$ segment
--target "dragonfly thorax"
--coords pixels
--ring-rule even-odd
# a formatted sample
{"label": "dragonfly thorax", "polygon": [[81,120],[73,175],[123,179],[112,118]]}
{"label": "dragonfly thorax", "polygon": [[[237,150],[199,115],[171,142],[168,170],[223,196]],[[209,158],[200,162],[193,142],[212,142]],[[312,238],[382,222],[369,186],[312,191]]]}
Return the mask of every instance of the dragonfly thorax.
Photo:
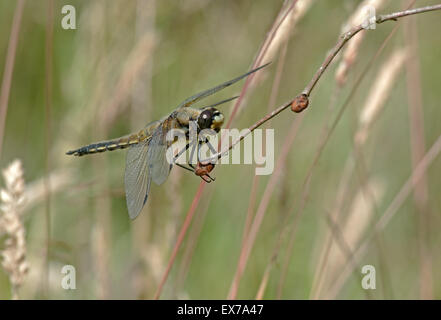
{"label": "dragonfly thorax", "polygon": [[214,108],[209,108],[203,110],[198,117],[197,121],[198,127],[199,130],[210,129],[214,130],[219,133],[221,126],[222,126],[224,121],[224,117],[223,115],[218,109]]}

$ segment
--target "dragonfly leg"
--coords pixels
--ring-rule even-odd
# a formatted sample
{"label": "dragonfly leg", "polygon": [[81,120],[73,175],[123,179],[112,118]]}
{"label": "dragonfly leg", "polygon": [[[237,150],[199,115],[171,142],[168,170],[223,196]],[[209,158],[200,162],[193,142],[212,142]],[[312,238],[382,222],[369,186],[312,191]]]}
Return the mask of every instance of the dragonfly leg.
{"label": "dragonfly leg", "polygon": [[212,183],[210,182],[214,181],[207,173],[206,177],[207,175],[209,178],[210,179],[204,178],[205,176],[200,176],[202,180],[203,180],[207,183]]}
{"label": "dragonfly leg", "polygon": [[184,169],[193,173],[194,173],[194,168],[192,169],[185,166],[181,164],[177,163],[174,164]]}
{"label": "dragonfly leg", "polygon": [[[197,146],[198,149],[197,154],[199,159],[199,153],[200,149],[199,148],[199,144],[195,143],[189,143],[181,150],[180,150],[174,158],[174,164],[188,171],[195,173],[196,169],[194,165],[191,163],[194,156],[194,153]],[[191,149],[190,156],[190,160],[188,163],[189,168],[184,165],[181,164],[176,162],[179,157],[187,150],[191,147],[189,146],[193,147]],[[215,178],[212,178],[208,173],[199,177],[203,180],[208,183],[215,181]],[[211,144],[209,148],[212,148]]]}
{"label": "dragonfly leg", "polygon": [[[182,150],[180,150],[174,158],[173,161],[174,164],[184,169],[193,173],[195,172],[195,167],[191,164],[191,160],[189,164],[190,168],[186,166],[176,162],[179,157],[185,152],[187,151],[192,143],[188,143]],[[192,153],[193,155],[194,150],[194,146],[192,149]],[[192,155],[190,156],[192,157]]]}
{"label": "dragonfly leg", "polygon": [[177,159],[185,152],[187,151],[190,146],[190,145],[188,142],[187,145],[181,150],[176,154],[173,160],[173,163],[176,164]]}
{"label": "dragonfly leg", "polygon": [[[200,141],[199,145],[201,145],[203,143],[207,144],[210,150],[213,154],[216,154],[217,152],[216,150],[209,141],[207,137],[204,137],[206,138],[202,141]],[[198,152],[198,162],[204,162],[200,160],[201,158],[200,152],[201,150],[199,147]]]}
{"label": "dragonfly leg", "polygon": [[[216,151],[212,145],[209,141],[208,138],[205,137],[204,141],[201,141],[199,144],[199,146],[203,143],[206,143],[208,146],[211,152],[214,154],[216,153]],[[215,178],[211,177],[208,173],[204,175],[210,179],[210,183],[212,181],[215,181]],[[199,147],[198,153],[198,162],[200,162],[200,151],[201,149]]]}
{"label": "dragonfly leg", "polygon": [[[209,183],[215,180],[216,179],[212,178],[209,174],[205,174],[207,175],[200,176],[202,180],[203,180],[208,183]],[[190,163],[189,162],[189,165],[193,170],[194,173],[196,169],[194,165]],[[207,176],[208,178],[209,179],[202,178],[204,177]]]}
{"label": "dragonfly leg", "polygon": [[217,152],[216,150],[209,141],[207,137],[205,140],[205,142],[208,146],[210,150],[213,154],[216,154]]}
{"label": "dragonfly leg", "polygon": [[184,148],[177,153],[173,160],[173,163],[178,166],[189,171],[194,173],[194,167],[189,168],[181,164],[176,162],[179,157],[185,152],[187,151],[190,146],[189,142]]}
{"label": "dragonfly leg", "polygon": [[[196,142],[192,142],[192,147],[190,153],[190,157],[188,163],[193,169],[195,169],[193,163],[194,155],[196,147],[198,150],[197,155],[199,151],[199,144]],[[198,159],[196,160],[199,160],[199,156]]]}
{"label": "dragonfly leg", "polygon": [[[207,174],[203,176],[200,176],[202,180],[203,180],[208,183],[209,183],[216,180],[214,179],[216,178],[212,178],[209,174]],[[189,168],[181,164],[178,163],[174,163],[178,166],[184,169],[193,173],[195,172],[195,170],[193,166],[191,165],[192,168]],[[206,177],[208,178],[205,178]]]}

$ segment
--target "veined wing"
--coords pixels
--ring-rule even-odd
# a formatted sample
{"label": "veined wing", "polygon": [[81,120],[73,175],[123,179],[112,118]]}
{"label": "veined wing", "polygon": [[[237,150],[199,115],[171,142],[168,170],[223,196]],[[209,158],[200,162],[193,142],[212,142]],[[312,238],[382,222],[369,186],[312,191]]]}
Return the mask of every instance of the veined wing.
{"label": "veined wing", "polygon": [[148,198],[152,179],[158,185],[163,183],[168,176],[171,166],[166,159],[166,154],[167,146],[162,124],[157,121],[150,123],[146,128],[148,138],[141,143],[131,146],[128,151],[126,160],[125,177],[125,189],[127,206],[130,218],[135,219],[140,213]]}
{"label": "veined wing", "polygon": [[218,91],[223,89],[248,76],[249,75],[263,68],[269,64],[268,62],[267,64],[263,65],[252,70],[238,77],[223,83],[217,86],[199,93],[190,97],[181,103],[177,108],[178,109],[183,107],[187,107],[202,99],[215,93]]}
{"label": "veined wing", "polygon": [[129,216],[131,219],[135,219],[141,211],[147,200],[150,188],[152,178],[148,171],[148,149],[150,140],[146,140],[145,142],[131,146],[128,151],[126,159],[125,178],[124,177],[125,185],[126,200]]}
{"label": "veined wing", "polygon": [[149,147],[147,159],[148,164],[149,168],[149,173],[153,181],[158,185],[164,183],[168,176],[173,165],[167,161],[166,154],[167,149],[169,144],[166,140],[166,133],[163,127],[159,126],[153,134]]}

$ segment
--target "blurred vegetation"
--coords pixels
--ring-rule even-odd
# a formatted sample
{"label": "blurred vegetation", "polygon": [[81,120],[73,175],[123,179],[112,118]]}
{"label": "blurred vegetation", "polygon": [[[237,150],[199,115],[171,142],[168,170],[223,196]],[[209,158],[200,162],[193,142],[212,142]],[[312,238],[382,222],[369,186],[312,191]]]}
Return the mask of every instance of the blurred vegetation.
{"label": "blurred vegetation", "polygon": [[[144,1],[98,0],[54,1],[53,67],[50,124],[48,128],[45,91],[47,79],[45,58],[46,28],[48,1],[26,1],[18,42],[0,164],[3,169],[14,159],[22,159],[27,187],[44,178],[49,171],[60,175],[61,186],[50,195],[51,230],[48,295],[44,289],[45,216],[48,204],[43,196],[35,200],[24,212],[30,270],[20,294],[22,298],[92,299],[109,298],[152,298],[168,262],[179,231],[200,182],[200,178],[175,168],[164,185],[152,187],[148,203],[138,219],[129,221],[124,194],[125,150],[79,158],[67,157],[64,152],[90,143],[120,136],[136,130],[170,112],[188,96],[232,78],[248,70],[284,1],[227,0]],[[237,265],[253,181],[254,165],[217,166],[213,173],[217,181],[206,186],[194,219],[161,296],[165,298],[226,299]],[[333,63],[316,88],[269,205],[239,287],[238,298],[255,298],[278,237],[284,227],[284,216],[300,211],[303,182],[322,138],[324,125],[333,119],[352,88],[355,80],[397,23],[389,22],[368,31],[346,85],[336,97],[334,109],[329,108],[336,86],[334,75],[338,63]],[[329,225],[326,217],[333,208],[346,160],[351,152],[359,114],[380,67],[396,48],[404,46],[406,34],[402,24],[365,77],[326,146],[313,172],[304,212],[299,221],[281,299],[309,299],[320,252]],[[361,263],[377,267],[377,288],[367,295],[360,285],[360,269],[356,271],[336,297],[349,299],[420,298],[421,262],[418,212],[411,194],[381,234],[381,245],[374,241]],[[370,227],[378,220],[412,172],[406,74],[402,69],[363,149],[367,175],[380,180],[385,192],[377,206]],[[359,1],[315,1],[293,29],[289,38],[279,89],[273,109],[301,92],[341,33],[342,25],[356,8]],[[437,30],[441,30],[440,11],[416,16],[424,116],[424,134],[427,150],[440,134],[440,67],[441,46]],[[438,158],[428,170],[429,253],[431,258],[433,298],[441,298],[440,214],[441,162]],[[279,52],[257,86],[247,97],[232,127],[246,128],[266,114],[280,56]],[[3,71],[16,1],[2,0],[0,4],[0,75]],[[288,110],[270,122],[275,131],[275,161],[280,153],[287,133],[298,115]],[[284,238],[264,295],[268,299],[276,298],[290,236]],[[67,3],[76,7],[77,30],[61,29],[61,9]],[[64,264],[76,266],[77,290],[63,290],[60,285]],[[354,175],[342,210],[347,213],[362,182]],[[10,290],[7,275],[0,268],[0,299],[10,299]],[[207,104],[239,93],[242,82],[207,100]],[[255,209],[259,206],[269,176],[259,177]],[[381,12],[399,11],[407,1],[387,1]],[[437,1],[418,1],[416,6],[432,4]],[[228,118],[231,104],[221,107]],[[50,143],[49,154],[44,153],[47,136]],[[194,253],[187,257],[190,245],[194,240]]]}

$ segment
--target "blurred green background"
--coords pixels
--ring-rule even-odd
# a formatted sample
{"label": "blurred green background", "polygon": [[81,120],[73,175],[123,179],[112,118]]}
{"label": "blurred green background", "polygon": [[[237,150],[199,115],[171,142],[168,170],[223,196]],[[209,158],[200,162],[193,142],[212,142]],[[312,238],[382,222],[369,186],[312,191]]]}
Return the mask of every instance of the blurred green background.
{"label": "blurred green background", "polygon": [[[188,96],[232,78],[249,70],[284,1],[214,1],[206,0],[164,1],[81,0],[53,2],[53,55],[48,59],[46,49],[49,0],[26,1],[19,35],[0,163],[3,169],[14,159],[22,159],[29,198],[23,213],[27,234],[29,273],[20,291],[20,298],[111,299],[153,298],[170,257],[182,224],[200,183],[199,177],[175,168],[164,185],[152,187],[148,203],[139,218],[131,222],[127,214],[124,193],[125,150],[78,158],[65,156],[66,151],[94,142],[120,136],[136,130],[170,112]],[[334,77],[338,62],[331,65],[313,92],[310,103],[276,185],[238,289],[238,298],[255,298],[266,269],[271,266],[264,299],[311,299],[321,251],[330,227],[326,216],[334,209],[339,184],[351,153],[359,116],[379,71],[395,49],[407,46],[404,19],[382,53],[366,73],[313,170],[304,206],[304,182],[323,136],[323,127],[332,121],[352,89],[356,80],[397,23],[389,21],[367,32],[344,87],[337,89]],[[255,182],[253,165],[217,166],[213,173],[217,181],[206,186],[191,225],[162,292],[161,298],[222,299],[227,297],[238,263],[243,232],[253,184],[257,187],[254,211],[258,208],[270,176],[262,176]],[[424,212],[419,212],[411,193],[382,232],[372,242],[359,266],[369,264],[376,267],[377,288],[368,292],[360,286],[361,273],[358,267],[333,298],[358,299],[441,298],[440,212],[441,162],[438,158],[427,171],[427,201]],[[314,1],[268,59],[273,61],[250,90],[232,126],[244,129],[302,91],[342,32],[341,28],[360,1],[336,1]],[[405,69],[403,65],[363,148],[363,178],[376,180],[382,191],[368,224],[352,229],[362,240],[366,238],[412,172],[410,119]],[[415,58],[420,65],[426,151],[441,133],[440,65],[441,45],[437,31],[441,29],[440,11],[416,16],[418,54]],[[4,72],[6,54],[16,1],[0,0],[0,73]],[[279,158],[286,136],[299,115],[286,110],[267,126],[275,129],[275,162]],[[342,219],[351,215],[357,222],[357,207],[354,203],[363,180],[353,173],[341,211]],[[75,5],[77,30],[63,30],[61,8],[66,4]],[[67,263],[76,267],[76,290],[63,290],[61,268]],[[49,246],[49,281],[45,283],[46,214],[49,207],[51,221],[51,236]],[[9,277],[0,269],[0,299],[10,299]],[[239,94],[242,82],[207,100],[206,104]],[[321,298],[326,297],[326,282],[330,287],[349,261],[343,260],[335,272],[326,276]],[[408,1],[385,1],[380,12],[388,13],[400,10]],[[43,196],[44,178],[50,172],[51,197]],[[52,68],[52,91],[46,95],[48,60]],[[271,105],[270,98],[280,65],[280,85]],[[279,255],[269,263],[282,233]],[[231,103],[221,108],[227,118],[233,108]],[[417,1],[416,7],[433,4],[437,1]],[[287,277],[281,278],[288,257]],[[281,64],[285,42],[287,54]],[[293,219],[301,209],[300,219]],[[288,245],[293,234],[293,247]]]}

